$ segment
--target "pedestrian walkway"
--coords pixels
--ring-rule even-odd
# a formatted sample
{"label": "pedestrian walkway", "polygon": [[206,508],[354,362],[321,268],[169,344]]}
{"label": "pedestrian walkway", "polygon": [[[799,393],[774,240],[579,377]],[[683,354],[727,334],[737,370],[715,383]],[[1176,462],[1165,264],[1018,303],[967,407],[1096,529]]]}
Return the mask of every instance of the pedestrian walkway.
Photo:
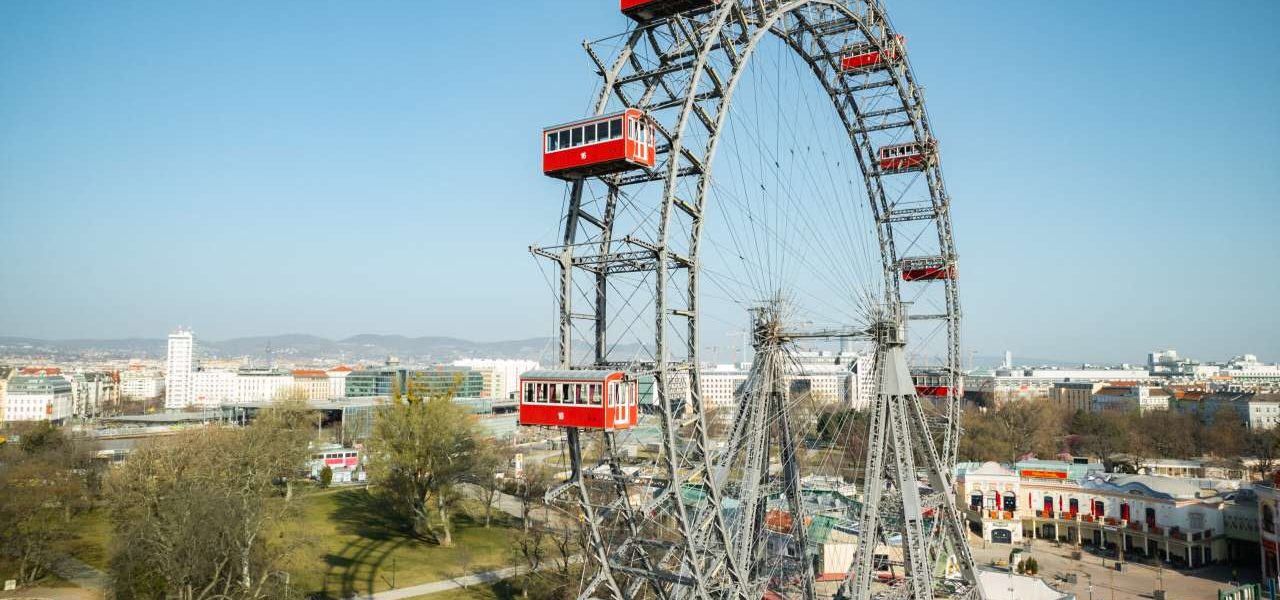
{"label": "pedestrian walkway", "polygon": [[433,582],[366,595],[351,596],[348,600],[405,600],[435,593],[474,585],[491,583],[515,576],[527,571],[527,567],[512,567],[503,569],[481,572],[472,575]]}
{"label": "pedestrian walkway", "polygon": [[[406,600],[436,593],[475,585],[492,583],[528,572],[528,566],[521,566],[481,572],[472,575],[433,582],[392,590],[388,590],[371,594],[350,596],[347,600]],[[542,565],[542,569],[556,568],[556,561],[550,561]],[[573,564],[582,561],[582,555],[575,555],[568,560]]]}
{"label": "pedestrian walkway", "polygon": [[81,588],[101,594],[108,588],[108,578],[106,574],[83,562],[69,555],[64,555],[48,566],[55,574]]}

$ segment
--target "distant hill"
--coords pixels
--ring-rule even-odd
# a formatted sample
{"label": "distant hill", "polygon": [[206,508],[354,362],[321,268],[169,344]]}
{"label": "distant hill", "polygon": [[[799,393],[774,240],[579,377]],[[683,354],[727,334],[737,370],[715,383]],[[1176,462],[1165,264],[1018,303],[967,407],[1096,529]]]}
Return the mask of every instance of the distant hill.
{"label": "distant hill", "polygon": [[[381,362],[389,356],[396,356],[406,363],[436,362],[471,357],[517,358],[549,360],[554,346],[550,337],[491,342],[477,342],[456,338],[435,336],[415,337],[392,335],[362,334],[339,340],[333,340],[306,334],[282,334],[269,336],[255,336],[216,341],[197,338],[197,352],[200,356],[216,358],[250,357],[257,359],[272,357],[293,360],[319,359],[337,362]],[[0,336],[0,355],[23,356],[126,358],[163,358],[166,351],[167,339],[147,339],[143,338],[50,340]]]}

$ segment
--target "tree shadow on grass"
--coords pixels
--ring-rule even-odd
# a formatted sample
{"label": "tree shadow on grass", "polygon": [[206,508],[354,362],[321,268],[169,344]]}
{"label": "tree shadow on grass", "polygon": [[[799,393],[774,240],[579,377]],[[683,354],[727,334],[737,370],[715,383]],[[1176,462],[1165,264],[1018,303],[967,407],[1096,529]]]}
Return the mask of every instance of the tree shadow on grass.
{"label": "tree shadow on grass", "polygon": [[404,545],[420,542],[412,533],[406,521],[388,500],[361,489],[342,492],[334,495],[335,506],[328,516],[340,533],[355,537],[335,553],[327,553],[323,558],[326,566],[321,590],[310,597],[329,600],[373,592],[391,554]]}
{"label": "tree shadow on grass", "polygon": [[[392,554],[404,547],[426,549],[436,545],[434,540],[425,540],[413,534],[409,521],[398,508],[384,497],[372,494],[362,489],[339,492],[333,495],[334,506],[327,516],[341,535],[350,537],[342,547],[322,556],[324,572],[320,590],[311,594],[311,598],[330,600],[372,593],[377,586],[390,587],[395,569]],[[454,542],[461,556],[477,559],[474,565],[458,564],[459,573],[440,573],[445,577],[452,577],[483,568],[496,568],[491,560],[485,560],[479,555],[492,554],[493,536],[471,537],[483,529],[483,513],[477,514],[467,510],[456,510],[452,519]],[[495,511],[493,522],[494,528],[518,528],[518,519]],[[403,568],[395,587],[403,587],[424,582],[405,580]],[[499,595],[499,600],[507,600],[511,597],[507,587]]]}
{"label": "tree shadow on grass", "polygon": [[365,489],[356,489],[337,494],[334,498],[336,505],[330,516],[331,520],[339,525],[339,529],[343,533],[371,539],[414,538],[409,521],[392,501],[383,496],[370,493]]}

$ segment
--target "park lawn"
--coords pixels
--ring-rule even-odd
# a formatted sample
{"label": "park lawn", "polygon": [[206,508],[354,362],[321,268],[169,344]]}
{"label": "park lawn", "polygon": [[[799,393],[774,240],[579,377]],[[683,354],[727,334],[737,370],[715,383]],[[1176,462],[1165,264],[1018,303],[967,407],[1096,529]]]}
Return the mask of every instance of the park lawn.
{"label": "park lawn", "polygon": [[73,528],[74,537],[60,542],[59,546],[62,551],[99,570],[106,571],[109,557],[109,546],[112,532],[106,509],[95,508],[75,516]]}
{"label": "park lawn", "polygon": [[310,493],[302,498],[301,532],[310,538],[309,547],[300,553],[289,567],[292,586],[318,598],[341,598],[390,589],[393,582],[396,588],[447,579],[479,571],[506,567],[512,564],[512,538],[518,524],[513,518],[495,509],[491,528],[483,528],[483,508],[473,504],[465,506],[475,517],[464,510],[453,516],[453,546],[446,548],[405,535],[400,523],[380,501],[361,488]]}

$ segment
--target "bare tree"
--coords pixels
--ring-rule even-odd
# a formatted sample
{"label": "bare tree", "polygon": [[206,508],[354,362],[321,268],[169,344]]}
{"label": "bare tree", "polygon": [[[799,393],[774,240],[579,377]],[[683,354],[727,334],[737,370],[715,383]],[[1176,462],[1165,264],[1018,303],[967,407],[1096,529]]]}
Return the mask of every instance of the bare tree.
{"label": "bare tree", "polygon": [[1249,443],[1249,453],[1255,462],[1251,469],[1264,478],[1276,468],[1277,461],[1280,457],[1280,437],[1273,428],[1266,430],[1255,430],[1250,432]]}
{"label": "bare tree", "polygon": [[46,422],[18,427],[22,442],[0,447],[0,521],[0,553],[8,554],[17,560],[17,580],[25,584],[36,581],[47,573],[50,562],[59,554],[56,544],[71,535],[71,520],[74,515],[88,506],[89,497],[97,485],[99,470],[83,443],[67,437]]}
{"label": "bare tree", "polygon": [[520,561],[519,566],[526,570],[520,580],[522,598],[528,599],[529,595],[530,582],[541,567],[546,554],[546,549],[544,541],[546,533],[542,527],[526,527],[521,533],[517,535],[513,547],[515,557]]}
{"label": "bare tree", "polygon": [[472,462],[472,472],[469,479],[478,489],[485,508],[484,523],[485,529],[490,527],[493,508],[502,490],[502,481],[496,476],[509,459],[508,455],[493,445],[480,444]]}
{"label": "bare tree", "polygon": [[543,466],[525,463],[523,475],[513,483],[510,490],[519,500],[521,504],[522,530],[527,531],[531,528],[532,521],[531,517],[533,509],[541,504],[551,482],[551,475]]}
{"label": "bare tree", "polygon": [[299,407],[286,407],[266,412],[248,428],[212,427],[183,433],[142,448],[108,478],[107,497],[113,529],[110,569],[117,598],[165,597],[186,600],[211,600],[215,598],[250,600],[287,597],[278,574],[288,559],[306,542],[302,535],[266,536],[268,529],[286,527],[297,515],[295,503],[288,502],[286,477],[301,470],[307,455],[306,428]]}
{"label": "bare tree", "polygon": [[1246,452],[1249,432],[1241,416],[1234,408],[1223,406],[1212,415],[1212,422],[1204,431],[1206,449],[1218,458],[1234,461]]}

